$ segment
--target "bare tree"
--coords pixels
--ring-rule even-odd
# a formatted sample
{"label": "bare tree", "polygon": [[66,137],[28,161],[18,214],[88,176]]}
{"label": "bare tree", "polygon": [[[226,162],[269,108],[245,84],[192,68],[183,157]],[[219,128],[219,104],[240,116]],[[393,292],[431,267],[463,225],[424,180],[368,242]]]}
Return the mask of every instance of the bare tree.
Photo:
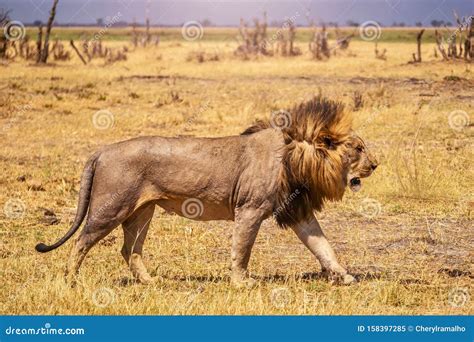
{"label": "bare tree", "polygon": [[[460,34],[459,45],[459,52],[458,52],[456,57],[461,58],[463,54],[463,39],[464,35],[463,32],[464,24],[459,17],[456,11],[454,10],[453,9],[453,14],[455,18],[458,28]],[[468,29],[466,24],[466,31]]]}
{"label": "bare tree", "polygon": [[[466,24],[466,37],[464,41],[464,58],[467,62],[467,60],[471,60],[471,62],[474,58],[474,16],[470,16]],[[456,18],[458,22],[458,20],[460,19]],[[457,16],[456,13],[455,16]]]}
{"label": "bare tree", "polygon": [[342,33],[337,24],[336,24],[334,28],[336,36],[336,48],[338,48],[342,50],[346,50],[349,46],[349,44],[351,40],[355,35],[355,33],[354,33],[347,35]]}
{"label": "bare tree", "polygon": [[458,34],[454,33],[449,37],[448,42],[448,53],[447,51],[448,57],[454,58],[453,59],[458,57],[457,47],[456,45],[457,39],[457,35]]}
{"label": "bare tree", "polygon": [[[461,20],[456,11],[452,11],[458,27],[454,32],[450,32],[446,26],[446,30],[450,33],[447,39],[447,49],[444,43],[444,39],[436,29],[435,36],[437,47],[442,56],[443,60],[456,59],[464,57],[467,62],[472,61],[474,54],[474,30],[473,15],[468,18],[464,17]],[[459,37],[459,45],[457,45],[458,39]]]}
{"label": "bare tree", "polygon": [[258,18],[254,19],[254,29],[250,29],[245,21],[241,17],[239,28],[239,32],[241,43],[237,48],[234,53],[234,54],[239,56],[245,59],[247,59],[249,55],[267,55],[271,54],[267,50],[269,42],[267,38],[267,16],[265,11],[263,17],[263,21],[261,24]]}
{"label": "bare tree", "polygon": [[41,24],[40,24],[38,28],[37,46],[37,50],[36,61],[38,64],[41,60],[42,54],[42,46],[43,28]]}
{"label": "bare tree", "polygon": [[2,26],[7,22],[9,21],[9,15],[10,11],[2,8],[1,10],[0,8],[0,26]]}
{"label": "bare tree", "polygon": [[[0,34],[0,57],[1,59],[6,58],[7,49],[8,49],[9,42],[5,35],[4,34]],[[0,27],[2,27],[8,23],[10,19],[9,18],[9,12],[8,10],[0,9]]]}
{"label": "bare tree", "polygon": [[380,51],[378,48],[378,43],[379,42],[375,41],[375,57],[378,59],[385,60],[387,59],[386,54],[387,51],[384,47],[383,51]]}
{"label": "bare tree", "polygon": [[324,57],[329,58],[330,56],[330,52],[328,44],[328,35],[324,24],[319,32],[314,25],[314,30],[313,37],[309,45],[309,49],[315,59],[322,59],[324,55]]}
{"label": "bare tree", "polygon": [[150,9],[150,0],[147,1],[146,14],[146,20],[145,18],[146,26],[146,30],[144,42],[144,46],[145,46],[149,44],[151,40],[150,29],[150,21],[149,17]]}
{"label": "bare tree", "polygon": [[47,24],[43,47],[41,53],[40,63],[47,63],[47,61],[49,53],[49,43],[50,35],[54,20],[56,13],[56,8],[59,0],[54,0],[53,3],[50,13],[50,15]]}
{"label": "bare tree", "polygon": [[413,56],[413,63],[418,63],[422,62],[421,51],[421,40],[423,35],[425,31],[425,29],[422,29],[417,35],[417,54],[413,53],[412,58]]}
{"label": "bare tree", "polygon": [[472,62],[474,58],[474,17],[472,16],[471,15],[470,20],[469,30],[465,43],[465,57],[469,56]]}
{"label": "bare tree", "polygon": [[138,46],[138,39],[137,25],[136,20],[134,17],[132,24],[132,43],[135,48]]}
{"label": "bare tree", "polygon": [[438,49],[441,54],[443,58],[443,60],[449,60],[448,56],[444,47],[442,43],[442,38],[438,30],[435,30],[435,36],[436,42]]}

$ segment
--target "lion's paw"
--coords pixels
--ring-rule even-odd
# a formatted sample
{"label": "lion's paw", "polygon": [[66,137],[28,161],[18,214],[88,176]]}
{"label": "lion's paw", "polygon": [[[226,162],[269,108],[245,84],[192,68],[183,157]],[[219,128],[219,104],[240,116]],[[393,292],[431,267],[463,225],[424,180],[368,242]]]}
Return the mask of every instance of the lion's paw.
{"label": "lion's paw", "polygon": [[243,279],[241,278],[232,278],[232,280],[231,282],[234,287],[238,289],[242,289],[245,288],[250,289],[256,286],[257,285],[257,281],[254,279],[250,277],[248,277]]}
{"label": "lion's paw", "polygon": [[334,272],[326,271],[328,270],[323,270],[323,276],[331,282],[331,283],[341,285],[350,285],[356,283],[357,281],[353,276],[347,273],[343,274]]}
{"label": "lion's paw", "polygon": [[149,274],[144,274],[139,277],[138,280],[142,285],[149,285],[154,283],[155,281],[154,277],[153,279]]}
{"label": "lion's paw", "polygon": [[357,281],[353,276],[349,274],[346,274],[342,277],[341,282],[344,285],[350,285],[356,283]]}

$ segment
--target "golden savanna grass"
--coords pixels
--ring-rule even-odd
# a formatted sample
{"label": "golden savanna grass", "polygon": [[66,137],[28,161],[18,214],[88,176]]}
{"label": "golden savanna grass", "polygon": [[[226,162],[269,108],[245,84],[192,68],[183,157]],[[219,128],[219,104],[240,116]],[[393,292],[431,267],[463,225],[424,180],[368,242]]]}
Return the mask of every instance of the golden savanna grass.
{"label": "golden savanna grass", "polygon": [[[180,38],[164,40],[159,47],[139,48],[128,53],[128,60],[105,66],[99,59],[84,67],[77,58],[40,67],[20,60],[0,65],[1,191],[0,244],[0,314],[449,314],[473,314],[472,293],[473,263],[473,128],[464,119],[473,120],[474,81],[472,66],[463,62],[443,62],[433,57],[433,44],[423,44],[423,64],[407,64],[416,47],[414,42],[380,43],[379,48],[387,48],[387,62],[374,58],[373,42],[353,41],[349,49],[326,61],[313,61],[307,53],[294,58],[265,57],[242,61],[231,55],[237,44],[232,38],[208,42],[205,35],[202,41],[187,42]],[[238,134],[258,118],[266,118],[275,110],[288,108],[318,93],[342,101],[351,110],[355,91],[362,94],[363,107],[354,113],[355,127],[379,158],[380,166],[370,178],[364,180],[361,193],[347,192],[342,202],[330,204],[318,217],[341,262],[361,281],[351,286],[334,286],[319,276],[319,265],[291,231],[278,229],[272,220],[266,221],[259,234],[250,263],[250,271],[259,281],[253,289],[234,289],[229,280],[231,222],[197,222],[157,211],[145,245],[144,260],[157,283],[147,286],[134,283],[120,254],[122,231],[118,228],[90,252],[81,271],[78,287],[70,289],[64,282],[63,274],[71,243],[43,256],[35,252],[33,247],[38,241],[52,242],[64,234],[74,218],[81,171],[87,158],[102,145],[142,135],[179,135],[218,136]],[[99,111],[113,114],[113,127],[101,130],[94,126],[92,118]],[[187,58],[195,50],[219,55],[218,61],[199,63]],[[53,210],[61,221],[56,225],[47,225],[43,208]],[[105,44],[120,47],[126,42],[113,41]],[[299,42],[301,49],[307,52],[307,43]]]}

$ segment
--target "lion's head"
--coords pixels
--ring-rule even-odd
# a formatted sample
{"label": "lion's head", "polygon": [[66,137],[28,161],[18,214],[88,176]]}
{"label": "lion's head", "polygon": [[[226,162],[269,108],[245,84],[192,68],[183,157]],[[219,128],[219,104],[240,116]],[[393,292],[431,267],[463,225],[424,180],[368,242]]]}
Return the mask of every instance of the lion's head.
{"label": "lion's head", "polygon": [[279,179],[279,191],[275,211],[275,217],[280,225],[284,227],[294,224],[306,219],[311,215],[313,210],[321,210],[326,200],[341,200],[348,185],[354,192],[360,189],[360,179],[370,175],[377,165],[375,159],[369,152],[362,139],[353,133],[351,125],[352,121],[350,115],[344,111],[343,105],[339,102],[332,101],[318,96],[287,111],[281,111],[280,114],[288,116],[281,120],[286,125],[275,125],[273,120],[259,121],[241,134],[251,134],[266,129],[277,129],[282,133],[286,148],[283,154],[283,167]]}
{"label": "lion's head", "polygon": [[352,134],[347,143],[346,162],[349,166],[347,180],[349,188],[355,192],[359,191],[361,187],[361,178],[369,177],[378,165],[378,161],[368,148],[364,141],[356,134]]}

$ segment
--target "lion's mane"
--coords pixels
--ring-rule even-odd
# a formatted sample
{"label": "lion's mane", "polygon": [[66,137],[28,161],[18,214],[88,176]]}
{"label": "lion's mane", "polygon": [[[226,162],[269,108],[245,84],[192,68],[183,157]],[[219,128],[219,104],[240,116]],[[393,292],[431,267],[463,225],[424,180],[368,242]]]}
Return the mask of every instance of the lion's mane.
{"label": "lion's mane", "polygon": [[245,130],[242,134],[247,135],[266,129],[280,129],[283,135],[285,144],[285,149],[283,153],[283,167],[279,177],[279,185],[277,197],[277,205],[274,209],[274,216],[281,227],[287,227],[308,219],[313,210],[320,211],[327,200],[335,201],[341,199],[344,193],[347,182],[348,164],[345,160],[347,149],[346,143],[351,135],[351,117],[344,110],[344,106],[339,102],[332,101],[319,96],[298,105],[287,111],[280,112],[280,115],[287,115],[285,127],[278,127],[273,120],[258,121],[253,125]]}

